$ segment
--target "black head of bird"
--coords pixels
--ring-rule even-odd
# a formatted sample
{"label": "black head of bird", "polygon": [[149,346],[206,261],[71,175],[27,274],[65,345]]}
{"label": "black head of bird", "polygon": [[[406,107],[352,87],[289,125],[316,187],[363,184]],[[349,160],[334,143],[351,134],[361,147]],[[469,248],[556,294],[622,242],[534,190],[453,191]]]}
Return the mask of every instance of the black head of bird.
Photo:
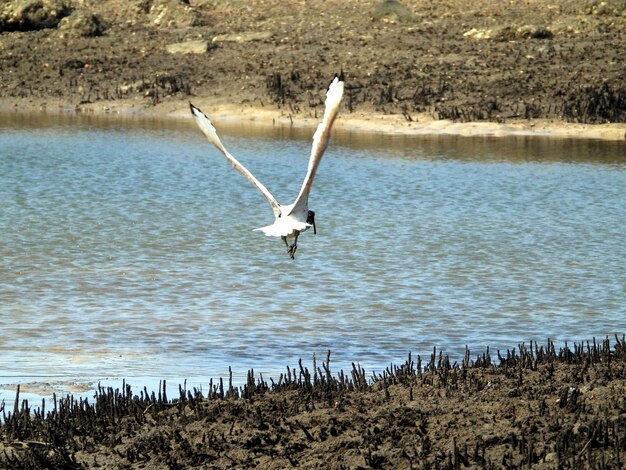
{"label": "black head of bird", "polygon": [[311,210],[308,210],[307,216],[306,223],[310,224],[313,226],[314,234],[316,234],[315,214],[315,212]]}

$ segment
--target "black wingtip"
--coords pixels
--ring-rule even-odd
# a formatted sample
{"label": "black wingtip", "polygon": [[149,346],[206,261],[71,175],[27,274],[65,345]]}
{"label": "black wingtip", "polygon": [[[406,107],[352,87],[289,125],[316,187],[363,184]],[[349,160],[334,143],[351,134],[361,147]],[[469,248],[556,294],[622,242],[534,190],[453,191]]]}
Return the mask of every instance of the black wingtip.
{"label": "black wingtip", "polygon": [[193,116],[198,117],[203,116],[207,119],[210,119],[206,115],[201,109],[194,105],[192,104],[194,103],[189,102],[191,112]]}
{"label": "black wingtip", "polygon": [[345,80],[345,76],[342,68],[340,72],[341,73],[335,73],[333,78],[329,84],[328,88],[330,88],[330,85],[336,80],[338,80],[340,82],[344,82]]}

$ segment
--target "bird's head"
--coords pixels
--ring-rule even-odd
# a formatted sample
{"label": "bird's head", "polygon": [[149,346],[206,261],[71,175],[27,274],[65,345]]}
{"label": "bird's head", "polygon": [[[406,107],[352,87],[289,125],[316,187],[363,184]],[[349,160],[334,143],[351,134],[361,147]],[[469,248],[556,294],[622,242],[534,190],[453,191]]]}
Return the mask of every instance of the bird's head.
{"label": "bird's head", "polygon": [[315,214],[315,212],[311,210],[308,210],[306,223],[310,224],[313,226],[314,234],[316,234]]}

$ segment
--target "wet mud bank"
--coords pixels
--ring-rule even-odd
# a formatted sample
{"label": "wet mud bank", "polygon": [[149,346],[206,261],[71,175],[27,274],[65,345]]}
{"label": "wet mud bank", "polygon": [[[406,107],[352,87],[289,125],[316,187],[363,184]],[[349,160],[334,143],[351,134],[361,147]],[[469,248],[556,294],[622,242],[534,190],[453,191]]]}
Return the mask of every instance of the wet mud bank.
{"label": "wet mud bank", "polygon": [[249,109],[267,111],[288,120],[316,119],[322,111],[325,86],[335,72],[344,71],[347,87],[342,117],[374,118],[373,131],[383,115],[397,118],[393,126],[420,126],[431,121],[511,123],[544,120],[555,122],[602,125],[626,122],[626,80],[622,50],[626,50],[625,9],[623,0],[548,3],[538,0],[504,3],[494,0],[440,2],[417,0],[332,1],[288,2],[276,0],[262,2],[191,0],[111,0],[91,2],[65,0],[9,1],[0,10],[0,102],[18,109],[155,112],[160,114],[185,109],[190,98],[209,111],[228,104],[235,116]]}
{"label": "wet mud bank", "polygon": [[404,364],[390,367],[381,374],[369,375],[355,363],[351,371],[333,372],[329,356],[307,368],[302,363],[269,382],[249,371],[246,385],[234,388],[228,379],[210,383],[207,390],[185,390],[182,386],[177,397],[166,396],[165,383],[158,393],[132,389],[130,384],[119,389],[99,388],[92,401],[68,397],[55,399],[53,409],[38,409],[18,397],[14,410],[4,410],[4,422],[0,426],[0,465],[6,468],[322,468],[623,468],[626,461],[626,342],[624,337],[557,347],[551,341],[541,347],[536,342],[503,352],[486,351],[474,357],[468,350],[463,361],[453,362],[436,350],[427,358],[409,356]]}

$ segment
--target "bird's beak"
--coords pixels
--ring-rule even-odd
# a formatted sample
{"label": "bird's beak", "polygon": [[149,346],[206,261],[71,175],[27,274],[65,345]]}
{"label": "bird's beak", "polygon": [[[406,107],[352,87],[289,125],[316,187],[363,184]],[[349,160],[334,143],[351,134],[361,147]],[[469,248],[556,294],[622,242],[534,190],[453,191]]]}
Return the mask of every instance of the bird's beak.
{"label": "bird's beak", "polygon": [[313,224],[314,234],[318,233],[316,231],[316,226],[314,218],[313,217],[312,226]]}

